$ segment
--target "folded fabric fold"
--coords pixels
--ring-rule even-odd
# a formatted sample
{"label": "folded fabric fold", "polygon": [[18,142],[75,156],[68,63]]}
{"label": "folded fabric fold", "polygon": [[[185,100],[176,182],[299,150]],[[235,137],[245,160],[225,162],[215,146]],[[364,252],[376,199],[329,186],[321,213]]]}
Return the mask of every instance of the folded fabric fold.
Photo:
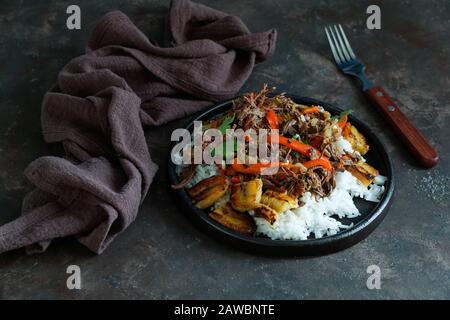
{"label": "folded fabric fold", "polygon": [[151,160],[144,134],[144,127],[160,125],[204,109],[213,102],[233,97],[247,80],[255,64],[263,61],[273,54],[276,40],[276,30],[260,33],[251,33],[240,19],[199,4],[184,0],[173,0],[170,7],[168,30],[171,46],[159,47],[151,41],[122,13],[117,11],[106,14],[96,25],[88,42],[85,54],[70,61],[59,74],[55,86],[44,96],[41,119],[44,140],[49,143],[62,143],[66,157],[42,157],[31,163],[25,171],[25,175],[37,188],[25,197],[21,217],[0,227],[0,253],[28,245],[28,252],[45,251],[52,239],[74,235],[78,241],[99,255],[135,218],[157,170],[157,165]]}

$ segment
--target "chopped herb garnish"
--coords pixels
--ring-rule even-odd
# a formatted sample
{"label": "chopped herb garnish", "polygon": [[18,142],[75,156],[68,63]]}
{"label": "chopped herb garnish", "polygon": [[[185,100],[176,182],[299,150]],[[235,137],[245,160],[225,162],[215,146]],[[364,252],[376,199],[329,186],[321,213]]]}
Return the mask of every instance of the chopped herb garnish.
{"label": "chopped herb garnish", "polygon": [[352,109],[348,109],[343,111],[338,115],[340,116],[335,116],[331,117],[331,119],[336,120],[338,120],[343,117],[352,113],[353,113],[353,110]]}
{"label": "chopped herb garnish", "polygon": [[[231,126],[235,118],[235,114],[233,114],[225,117],[223,121],[219,127],[217,128],[222,134],[226,134],[226,130],[231,128]],[[216,149],[211,151],[213,152],[210,154],[214,157],[216,155],[215,150],[219,150],[218,154],[228,156],[226,150],[226,142],[224,141],[221,146]],[[237,152],[238,145],[236,141],[235,141],[234,145],[233,152]]]}
{"label": "chopped herb garnish", "polygon": [[226,134],[226,130],[229,129],[231,129],[231,125],[233,122],[235,118],[235,114],[233,114],[233,115],[225,117],[222,123],[218,128],[218,129],[222,134]]}

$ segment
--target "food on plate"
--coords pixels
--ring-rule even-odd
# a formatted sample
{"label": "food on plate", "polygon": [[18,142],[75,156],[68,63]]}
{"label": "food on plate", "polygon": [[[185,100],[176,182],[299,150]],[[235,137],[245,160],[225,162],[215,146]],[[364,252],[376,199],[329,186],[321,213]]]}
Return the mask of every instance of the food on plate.
{"label": "food on plate", "polygon": [[225,194],[228,188],[229,184],[228,179],[224,176],[216,175],[202,180],[194,186],[188,189],[188,194],[192,197],[193,201],[197,207],[203,209],[207,208],[211,206]]}
{"label": "food on plate", "polygon": [[358,152],[362,155],[364,155],[368,152],[369,148],[369,146],[366,141],[365,137],[357,130],[357,128],[349,123],[348,124],[347,122],[342,131],[342,134],[345,139],[351,143],[353,150]]}
{"label": "food on plate", "polygon": [[285,192],[279,192],[272,190],[268,189],[263,194],[261,199],[261,203],[266,205],[275,210],[276,212],[281,213],[288,210],[299,207],[298,203],[298,199],[294,196],[290,195]]}
{"label": "food on plate", "polygon": [[236,210],[241,212],[245,212],[257,208],[260,204],[262,193],[262,188],[263,184],[261,179],[256,179],[245,182],[241,182],[236,184],[231,185],[231,193],[230,198],[231,206]]}
{"label": "food on plate", "polygon": [[255,223],[252,218],[248,215],[237,211],[233,209],[229,203],[225,203],[225,204],[215,209],[210,213],[210,217],[225,226],[231,229],[240,233],[247,234],[252,234],[255,229]]}
{"label": "food on plate", "polygon": [[279,213],[270,207],[264,204],[259,205],[254,211],[254,216],[257,217],[265,219],[268,222],[272,225],[277,219]]}
{"label": "food on plate", "polygon": [[347,170],[353,175],[366,187],[368,187],[374,180],[379,174],[378,170],[373,167],[367,163],[362,161],[359,162],[347,167]]}
{"label": "food on plate", "polygon": [[[342,223],[342,218],[350,219],[361,215],[353,200],[358,197],[368,201],[378,202],[383,195],[386,178],[380,175],[377,169],[367,163],[364,157],[370,148],[367,140],[351,122],[347,111],[334,117],[320,105],[300,105],[284,94],[274,95],[265,85],[260,92],[250,92],[234,100],[233,106],[229,111],[203,123],[204,129],[217,129],[224,138],[228,129],[253,130],[257,133],[267,130],[267,148],[272,150],[276,145],[278,152],[277,160],[268,162],[261,157],[250,153],[247,143],[255,139],[250,135],[245,135],[245,143],[236,143],[230,148],[225,148],[225,142],[212,153],[235,160],[213,164],[177,165],[177,172],[181,182],[175,188],[185,187],[195,206],[206,210],[211,218],[226,227],[243,234],[286,240],[303,240],[313,237],[318,238],[333,235],[342,230],[351,227],[352,223]],[[238,150],[243,147],[246,162],[237,162]],[[203,142],[202,150],[208,147],[209,142]],[[267,169],[277,169],[268,175]]]}

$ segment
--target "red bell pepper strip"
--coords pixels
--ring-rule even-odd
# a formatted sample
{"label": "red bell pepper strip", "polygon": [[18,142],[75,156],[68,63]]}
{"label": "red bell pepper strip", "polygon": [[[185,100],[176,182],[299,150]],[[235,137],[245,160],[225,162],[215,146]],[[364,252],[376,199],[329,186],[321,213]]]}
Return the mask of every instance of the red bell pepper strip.
{"label": "red bell pepper strip", "polygon": [[347,122],[344,126],[342,130],[342,135],[345,137],[350,135],[351,133],[351,126],[350,122]]}
{"label": "red bell pepper strip", "polygon": [[266,118],[268,122],[271,129],[278,129],[279,127],[279,123],[278,118],[275,112],[274,111],[269,109],[266,113]]}
{"label": "red bell pepper strip", "polygon": [[[261,173],[263,169],[277,167],[285,167],[291,169],[298,169],[298,167],[293,164],[281,162],[271,163],[259,163],[247,166],[243,164],[239,164],[235,162],[232,165],[232,169],[237,172],[245,174],[252,174],[256,175]],[[321,166],[330,172],[332,172],[333,168],[328,158],[323,157],[318,159],[312,160],[302,163],[306,168],[309,168],[317,166]]]}
{"label": "red bell pepper strip", "polygon": [[323,167],[330,172],[334,171],[333,170],[333,168],[328,158],[327,158],[324,157],[316,159],[307,161],[303,163],[302,164],[307,168],[316,167],[314,166],[319,166]]}
{"label": "red bell pepper strip", "polygon": [[346,114],[344,114],[338,121],[337,125],[342,129],[346,126],[348,119],[348,115]]}
{"label": "red bell pepper strip", "polygon": [[302,110],[301,109],[302,113],[308,114],[313,113],[318,113],[322,112],[320,110],[317,106],[313,106],[313,107],[306,108]]}
{"label": "red bell pepper strip", "polygon": [[[308,157],[312,156],[311,155],[312,150],[315,150],[312,146],[303,143],[299,141],[282,136],[278,136],[279,144],[286,146]],[[271,137],[269,134],[268,139],[269,143],[271,141]],[[317,149],[316,152],[319,157],[320,153]]]}

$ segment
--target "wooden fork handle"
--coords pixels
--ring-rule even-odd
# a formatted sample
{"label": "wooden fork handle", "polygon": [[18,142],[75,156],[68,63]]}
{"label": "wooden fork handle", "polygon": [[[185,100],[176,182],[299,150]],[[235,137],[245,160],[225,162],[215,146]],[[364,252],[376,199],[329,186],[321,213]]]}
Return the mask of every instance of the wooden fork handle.
{"label": "wooden fork handle", "polygon": [[431,168],[437,164],[439,158],[437,153],[422,134],[398,107],[386,91],[381,87],[373,87],[365,92],[372,103],[381,113],[388,122],[395,132],[403,141],[411,152],[421,165],[427,168]]}

